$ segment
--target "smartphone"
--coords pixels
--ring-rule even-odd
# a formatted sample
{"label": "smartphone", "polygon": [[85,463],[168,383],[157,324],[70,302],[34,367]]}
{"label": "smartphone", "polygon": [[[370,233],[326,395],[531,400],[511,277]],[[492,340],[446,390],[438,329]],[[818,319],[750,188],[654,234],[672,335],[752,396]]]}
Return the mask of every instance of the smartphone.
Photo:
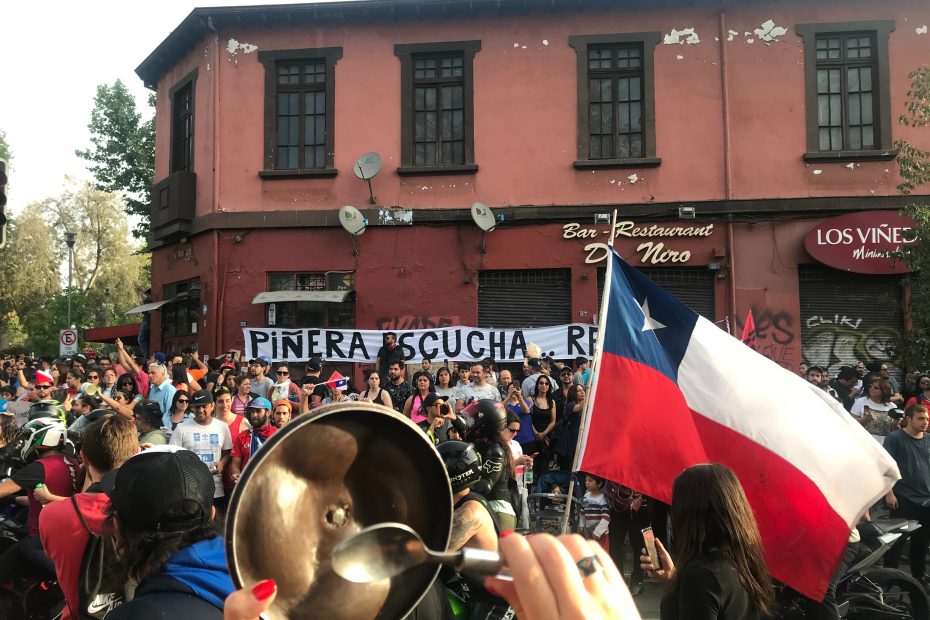
{"label": "smartphone", "polygon": [[654,566],[656,570],[660,570],[661,566],[659,562],[656,547],[655,537],[651,527],[648,527],[642,530],[642,533],[647,553],[653,566]]}

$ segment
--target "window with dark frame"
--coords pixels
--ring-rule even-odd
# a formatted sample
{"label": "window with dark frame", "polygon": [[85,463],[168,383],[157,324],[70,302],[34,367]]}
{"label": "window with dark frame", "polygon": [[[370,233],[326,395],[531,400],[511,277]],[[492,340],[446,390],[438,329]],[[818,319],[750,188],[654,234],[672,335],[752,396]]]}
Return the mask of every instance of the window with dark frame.
{"label": "window with dark frame", "polygon": [[604,35],[578,35],[569,37],[569,43],[576,50],[578,78],[578,152],[574,167],[579,168],[641,167],[660,165],[661,159],[656,156],[655,131],[655,107],[653,69],[653,51],[661,35],[657,32]]}
{"label": "window with dark frame", "polygon": [[190,280],[165,285],[163,291],[165,299],[175,300],[164,305],[161,310],[162,321],[162,332],[165,337],[187,336],[198,333],[198,327],[200,319],[200,281],[198,277]]}
{"label": "window with dark frame", "polygon": [[[345,301],[337,303],[314,301],[280,302],[276,303],[275,327],[304,327],[353,328],[355,324],[355,305],[354,296],[350,295]],[[268,291],[354,291],[354,272],[298,272],[268,273]]]}
{"label": "window with dark frame", "polygon": [[341,47],[259,52],[259,59],[265,67],[265,165],[261,177],[334,176],[334,151],[335,63],[342,55]]}
{"label": "window with dark frame", "polygon": [[473,96],[472,64],[474,55],[480,50],[480,41],[395,45],[395,53],[401,61],[402,131],[402,164],[397,174],[475,172],[477,168],[474,163]]}
{"label": "window with dark frame", "polygon": [[817,36],[816,40],[818,115],[818,129],[819,147],[821,151],[876,149],[876,131],[874,113],[877,107],[877,92],[873,85],[873,77],[875,73],[874,33],[843,33]]}
{"label": "window with dark frame", "polygon": [[888,40],[895,22],[885,21],[798,25],[795,30],[804,40],[808,149],[803,158],[810,161],[877,159],[891,159],[896,155],[891,138],[890,95],[888,60]]}
{"label": "window with dark frame", "polygon": [[171,172],[192,172],[193,164],[194,124],[194,80],[190,79],[172,91],[172,139]]}

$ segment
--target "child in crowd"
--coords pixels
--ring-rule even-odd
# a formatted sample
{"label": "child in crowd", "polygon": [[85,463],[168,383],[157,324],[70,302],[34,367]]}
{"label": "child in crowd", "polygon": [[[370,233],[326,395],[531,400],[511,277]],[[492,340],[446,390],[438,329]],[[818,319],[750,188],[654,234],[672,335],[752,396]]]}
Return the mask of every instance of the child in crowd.
{"label": "child in crowd", "polygon": [[599,543],[605,551],[609,551],[609,539],[608,535],[610,520],[610,514],[608,501],[602,490],[605,484],[604,479],[588,474],[585,478],[585,485],[586,491],[583,498],[583,510],[582,535]]}

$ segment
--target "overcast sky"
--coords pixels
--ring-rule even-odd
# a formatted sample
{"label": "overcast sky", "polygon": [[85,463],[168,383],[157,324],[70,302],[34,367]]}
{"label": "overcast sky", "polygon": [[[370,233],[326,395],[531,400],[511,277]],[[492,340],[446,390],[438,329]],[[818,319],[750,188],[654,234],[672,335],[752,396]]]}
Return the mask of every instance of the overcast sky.
{"label": "overcast sky", "polygon": [[89,147],[88,125],[97,85],[121,79],[136,97],[139,108],[144,108],[148,92],[133,71],[195,7],[268,4],[285,4],[288,0],[230,0],[226,1],[164,0],[142,2],[106,0],[23,2],[0,0],[0,129],[5,130],[13,155],[8,209],[16,212],[29,203],[60,193],[66,176],[89,178],[85,162],[73,154],[76,149]]}

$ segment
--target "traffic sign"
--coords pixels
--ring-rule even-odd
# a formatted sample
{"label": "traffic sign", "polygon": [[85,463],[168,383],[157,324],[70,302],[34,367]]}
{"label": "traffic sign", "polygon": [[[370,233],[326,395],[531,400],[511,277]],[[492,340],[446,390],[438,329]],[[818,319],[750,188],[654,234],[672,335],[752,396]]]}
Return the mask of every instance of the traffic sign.
{"label": "traffic sign", "polygon": [[59,341],[59,355],[63,357],[66,356],[72,356],[78,353],[78,337],[76,329],[64,329],[60,330]]}

